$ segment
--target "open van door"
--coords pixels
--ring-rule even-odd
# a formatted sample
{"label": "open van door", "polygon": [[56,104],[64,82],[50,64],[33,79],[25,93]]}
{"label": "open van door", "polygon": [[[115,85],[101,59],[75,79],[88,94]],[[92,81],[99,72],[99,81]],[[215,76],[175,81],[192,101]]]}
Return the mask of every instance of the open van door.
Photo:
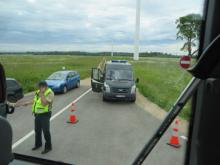
{"label": "open van door", "polygon": [[103,87],[104,80],[104,76],[102,72],[99,68],[92,68],[91,75],[91,81],[92,91],[97,92],[101,92]]}

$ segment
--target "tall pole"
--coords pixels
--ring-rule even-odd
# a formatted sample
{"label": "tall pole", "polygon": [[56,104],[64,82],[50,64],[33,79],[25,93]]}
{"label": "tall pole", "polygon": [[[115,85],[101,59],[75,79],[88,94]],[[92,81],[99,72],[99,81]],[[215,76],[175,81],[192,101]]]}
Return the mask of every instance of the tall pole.
{"label": "tall pole", "polygon": [[136,20],[135,31],[135,35],[134,48],[134,52],[133,59],[135,60],[139,60],[139,48],[140,32],[140,1],[142,0],[136,0]]}
{"label": "tall pole", "polygon": [[111,56],[113,57],[114,52],[113,49],[113,42],[112,40],[111,47]]}

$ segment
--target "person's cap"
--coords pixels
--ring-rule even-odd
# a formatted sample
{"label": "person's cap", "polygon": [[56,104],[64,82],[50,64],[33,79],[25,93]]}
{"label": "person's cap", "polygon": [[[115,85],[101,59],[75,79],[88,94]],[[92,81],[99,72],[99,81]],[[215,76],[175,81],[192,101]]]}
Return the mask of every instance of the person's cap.
{"label": "person's cap", "polygon": [[47,82],[45,80],[41,80],[38,84],[38,87],[47,87]]}

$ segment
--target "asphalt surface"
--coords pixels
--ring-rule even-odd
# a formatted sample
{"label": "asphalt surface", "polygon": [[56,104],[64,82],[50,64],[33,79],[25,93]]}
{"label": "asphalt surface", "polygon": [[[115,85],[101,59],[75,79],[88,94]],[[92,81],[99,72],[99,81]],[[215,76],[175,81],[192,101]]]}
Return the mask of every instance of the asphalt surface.
{"label": "asphalt surface", "polygon": [[[29,155],[43,158],[71,163],[78,165],[130,165],[147,141],[148,141],[159,125],[161,121],[156,118],[139,106],[134,103],[120,102],[103,102],[102,99],[101,94],[88,91],[90,88],[89,80],[82,83],[80,88],[71,90],[66,94],[60,94],[55,96],[53,107],[53,114],[63,111],[51,121],[51,129],[53,149],[51,152],[45,155],[39,153],[44,149],[42,148],[36,151],[30,151],[34,144],[34,138],[33,133],[29,136],[13,146],[13,151],[17,153]],[[170,147],[166,144],[169,140],[171,133],[169,129],[156,147],[149,156],[144,163],[146,165],[179,165],[183,164],[185,145],[185,141],[181,139],[182,147],[178,149]],[[31,105],[26,106],[21,106],[17,107],[15,113],[9,116],[8,117],[13,129],[13,144],[15,144],[34,129],[34,118],[31,113]],[[67,123],[68,117],[70,113],[74,113],[77,117],[79,122],[73,125]],[[76,99],[75,112],[69,112],[73,108],[65,106],[70,105]],[[83,97],[77,98],[80,96],[87,91],[87,93]],[[25,96],[29,98],[33,96]],[[62,109],[66,107],[68,109]]]}

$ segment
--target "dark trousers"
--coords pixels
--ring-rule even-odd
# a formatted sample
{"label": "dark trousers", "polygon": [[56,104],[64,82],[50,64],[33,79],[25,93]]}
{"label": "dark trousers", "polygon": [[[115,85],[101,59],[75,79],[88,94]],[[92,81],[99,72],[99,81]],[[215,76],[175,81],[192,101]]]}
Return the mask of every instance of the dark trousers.
{"label": "dark trousers", "polygon": [[45,149],[52,149],[51,139],[50,128],[50,122],[51,112],[47,112],[49,113],[39,114],[35,114],[35,146],[37,147],[42,146],[42,130],[44,135],[45,141]]}

